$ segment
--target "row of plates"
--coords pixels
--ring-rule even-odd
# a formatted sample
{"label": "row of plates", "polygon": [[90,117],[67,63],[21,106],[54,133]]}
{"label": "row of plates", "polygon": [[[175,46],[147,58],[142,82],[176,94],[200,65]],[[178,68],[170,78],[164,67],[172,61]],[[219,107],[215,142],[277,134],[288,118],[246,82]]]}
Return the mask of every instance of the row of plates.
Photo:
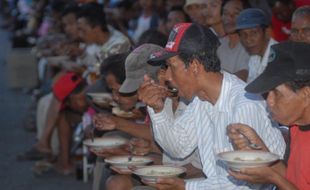
{"label": "row of plates", "polygon": [[[105,161],[106,162],[121,170],[126,171],[130,171],[139,176],[146,181],[150,183],[155,182],[158,177],[174,177],[186,172],[186,169],[182,167],[176,166],[157,165],[147,166],[149,164],[153,162],[152,158],[145,156],[133,156],[131,160],[129,158],[129,154],[124,156],[117,156],[106,158]],[[240,171],[241,168],[247,168],[260,167],[267,166],[273,163],[279,159],[278,155],[269,152],[259,151],[228,151],[217,154],[217,158],[223,162],[227,165],[227,167],[235,171]],[[102,137],[100,138],[95,138],[94,141],[89,139],[84,141],[84,144],[95,151],[99,151],[105,149],[112,148],[116,148],[124,145],[129,141],[119,137]],[[132,169],[133,166],[136,169]]]}

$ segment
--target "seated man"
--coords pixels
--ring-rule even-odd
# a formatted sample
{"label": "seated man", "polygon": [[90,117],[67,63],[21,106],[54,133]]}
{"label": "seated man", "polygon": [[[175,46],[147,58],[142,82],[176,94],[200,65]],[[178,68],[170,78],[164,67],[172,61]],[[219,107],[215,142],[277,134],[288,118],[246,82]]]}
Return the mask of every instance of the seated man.
{"label": "seated man", "polygon": [[158,87],[151,79],[145,76],[145,81],[139,90],[139,98],[149,106],[148,111],[150,115],[155,139],[158,144],[173,157],[184,158],[192,153],[197,147],[203,167],[203,172],[207,178],[193,181],[187,181],[177,178],[163,179],[158,179],[155,186],[160,189],[164,187],[175,189],[250,189],[254,187],[241,180],[236,180],[228,176],[225,166],[217,162],[217,153],[234,149],[230,142],[226,132],[226,127],[232,123],[240,123],[249,124],[258,131],[258,133],[265,142],[270,151],[280,155],[284,155],[285,143],[279,130],[273,127],[263,102],[257,96],[255,100],[248,99],[244,89],[244,83],[235,76],[225,72],[221,72],[220,62],[216,54],[216,51],[219,44],[218,40],[211,30],[197,24],[189,23],[182,23],[175,26],[171,32],[166,47],[164,51],[154,53],[152,61],[161,61],[165,60],[168,67],[165,78],[176,88],[179,90],[179,95],[190,102],[184,112],[176,119],[172,119],[167,116],[167,110],[164,106],[164,102],[163,89]]}
{"label": "seated man", "polygon": [[[310,84],[310,67],[309,63],[310,57],[310,45],[305,43],[289,42],[284,42],[279,44],[272,46],[273,52],[270,56],[271,58],[265,71],[256,79],[246,87],[246,90],[253,93],[268,93],[267,102],[273,117],[275,120],[290,127],[290,153],[287,166],[282,162],[279,162],[270,167],[250,168],[241,169],[240,173],[230,172],[231,175],[238,179],[248,181],[252,183],[271,183],[276,185],[280,190],[295,190],[299,189],[303,190],[310,189],[310,159],[309,155],[310,131],[310,108],[309,104]],[[236,135],[236,131],[240,131],[252,141],[258,145],[265,146],[266,141],[261,141],[255,131],[250,127],[245,125],[235,124],[230,127],[229,135],[234,143],[239,149],[243,149],[243,140]]]}
{"label": "seated man", "polygon": [[[73,127],[74,127],[81,122],[82,114],[87,111],[88,105],[87,105],[85,92],[86,84],[85,80],[73,73],[68,73],[63,75],[57,80],[53,86],[53,96],[51,101],[53,102],[52,112],[48,112],[47,119],[48,121],[50,117],[53,122],[50,123],[54,126],[57,126],[58,131],[59,143],[60,149],[57,158],[57,162],[54,168],[61,174],[68,174],[73,172],[73,167],[71,158],[70,153],[70,147],[72,136]],[[34,167],[34,172],[39,175],[43,172],[39,167]],[[52,134],[52,132],[44,131],[42,135]],[[49,135],[46,139],[50,139]],[[46,147],[50,147],[49,143]],[[52,127],[51,130],[55,130]],[[37,148],[41,148],[38,145]]]}
{"label": "seated man", "polygon": [[[146,63],[152,53],[161,50],[161,47],[153,44],[143,44],[131,52],[125,61],[126,79],[122,83],[122,85],[116,84],[119,81],[116,73],[107,72],[107,84],[111,87],[114,92],[117,88],[118,91],[113,93],[117,97],[116,99],[122,106],[126,102],[125,107],[123,106],[126,110],[133,107],[138,101],[138,96],[136,92],[143,81],[143,77],[146,73],[156,80],[156,75],[158,72],[158,78],[161,82],[163,89],[167,89],[165,86],[164,81],[160,79],[165,70],[159,70],[159,66],[153,66]],[[116,117],[107,115],[97,115],[94,119],[97,128],[103,130],[112,130],[117,129],[126,133],[134,137],[144,138],[146,140],[138,139],[131,140],[131,144],[134,148],[134,154],[143,155],[149,153],[156,153],[162,155],[162,152],[158,149],[153,140],[150,124],[147,120],[142,124]],[[184,165],[188,170],[188,176],[201,176],[200,167],[200,162],[199,157],[192,156],[181,161],[170,157],[165,153],[162,158],[158,159],[158,155],[156,155],[157,161],[153,163],[162,164],[160,163],[169,164]],[[130,189],[133,185],[132,180],[130,175],[119,175],[108,178],[106,189]],[[186,107],[183,103],[177,103],[175,107],[175,112],[172,111],[172,103],[171,99],[167,99],[166,106],[170,108],[169,117],[173,118]],[[97,155],[105,157],[114,152],[110,152],[104,151],[104,154],[97,153]],[[129,98],[123,95],[130,94]],[[122,154],[119,150],[117,153]]]}

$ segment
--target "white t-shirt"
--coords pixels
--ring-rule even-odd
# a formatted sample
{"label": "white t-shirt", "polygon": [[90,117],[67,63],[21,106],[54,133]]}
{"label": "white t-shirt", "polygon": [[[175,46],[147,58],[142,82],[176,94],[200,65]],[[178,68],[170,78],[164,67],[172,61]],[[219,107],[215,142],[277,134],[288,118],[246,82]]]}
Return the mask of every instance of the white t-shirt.
{"label": "white t-shirt", "polygon": [[251,82],[261,74],[264,70],[268,63],[268,59],[270,50],[270,47],[278,42],[271,38],[270,39],[268,43],[267,49],[266,49],[263,57],[262,57],[258,55],[254,55],[250,56],[249,65],[249,72],[248,76],[247,83],[250,83]]}

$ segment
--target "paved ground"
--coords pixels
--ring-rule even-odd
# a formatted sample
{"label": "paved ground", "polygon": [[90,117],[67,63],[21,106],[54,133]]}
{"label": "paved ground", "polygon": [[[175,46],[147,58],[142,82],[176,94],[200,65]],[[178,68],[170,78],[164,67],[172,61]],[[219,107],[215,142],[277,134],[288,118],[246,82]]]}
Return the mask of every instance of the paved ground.
{"label": "paved ground", "polygon": [[8,39],[8,33],[0,29],[0,129],[1,127],[0,140],[0,189],[5,190],[66,190],[70,189],[79,190],[86,190],[91,189],[90,183],[85,184],[81,181],[77,181],[74,176],[64,177],[56,177],[40,179],[34,177],[31,171],[32,162],[18,162],[16,159],[16,155],[30,148],[35,143],[35,134],[26,132],[21,127],[22,118],[25,113],[25,109],[28,105],[30,101],[29,95],[26,95],[19,90],[9,90],[6,85],[6,70],[5,57],[9,51],[10,47]]}

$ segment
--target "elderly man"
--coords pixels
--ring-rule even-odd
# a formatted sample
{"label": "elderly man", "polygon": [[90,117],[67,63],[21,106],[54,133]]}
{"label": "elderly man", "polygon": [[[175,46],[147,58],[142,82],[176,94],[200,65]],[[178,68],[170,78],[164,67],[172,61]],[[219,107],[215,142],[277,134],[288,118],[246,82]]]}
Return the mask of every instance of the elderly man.
{"label": "elderly man", "polygon": [[308,5],[309,6],[304,6],[297,9],[295,11],[293,14],[291,26],[291,34],[290,39],[293,41],[299,42],[303,42],[310,43],[310,6]]}
{"label": "elderly man", "polygon": [[250,82],[256,78],[264,69],[267,65],[268,58],[270,46],[277,42],[268,35],[267,27],[269,26],[269,21],[267,17],[264,12],[260,9],[254,8],[250,8],[242,11],[237,18],[237,23],[236,30],[238,31],[240,38],[242,44],[250,56],[249,65],[249,70],[248,75],[247,82]]}
{"label": "elderly man", "polygon": [[[272,183],[278,186],[279,189],[287,190],[304,189],[302,190],[310,189],[310,153],[309,149],[310,139],[310,106],[309,102],[310,98],[310,67],[309,63],[310,57],[310,45],[306,43],[296,42],[286,42],[272,46],[269,63],[264,72],[256,79],[246,87],[247,91],[255,93],[264,93],[268,92],[267,102],[274,119],[281,123],[290,126],[290,153],[287,166],[280,162],[271,167],[266,167],[251,169],[242,169],[239,173],[231,172],[231,174],[238,179],[245,180],[255,183]],[[253,142],[263,146],[264,143],[257,138],[257,134],[248,126],[236,124],[231,126],[229,131],[229,135],[236,146],[242,149],[242,141],[235,132],[240,131]]]}
{"label": "elderly man", "polygon": [[164,89],[159,87],[154,81],[145,76],[145,81],[139,90],[139,98],[149,106],[148,111],[150,115],[155,138],[159,145],[172,156],[182,158],[191,154],[197,147],[203,167],[203,171],[207,178],[183,182],[180,178],[160,179],[157,182],[156,187],[160,189],[168,187],[175,190],[184,189],[252,189],[251,184],[247,184],[243,181],[227,177],[227,172],[224,166],[219,164],[216,159],[217,153],[234,149],[226,134],[226,129],[229,124],[234,123],[241,123],[250,125],[259,132],[261,138],[268,142],[267,147],[273,152],[283,156],[285,144],[280,132],[276,129],[272,127],[272,123],[268,117],[263,101],[257,100],[257,96],[255,101],[247,98],[244,89],[245,84],[235,76],[225,72],[221,72],[220,63],[216,54],[216,50],[219,44],[217,38],[211,30],[197,24],[189,23],[181,23],[176,25],[170,34],[168,42],[164,51],[154,52],[152,62],[165,60],[168,67],[165,77],[170,84],[179,90],[179,95],[190,102],[184,112],[177,118],[173,120],[167,116],[167,111],[164,107]]}

